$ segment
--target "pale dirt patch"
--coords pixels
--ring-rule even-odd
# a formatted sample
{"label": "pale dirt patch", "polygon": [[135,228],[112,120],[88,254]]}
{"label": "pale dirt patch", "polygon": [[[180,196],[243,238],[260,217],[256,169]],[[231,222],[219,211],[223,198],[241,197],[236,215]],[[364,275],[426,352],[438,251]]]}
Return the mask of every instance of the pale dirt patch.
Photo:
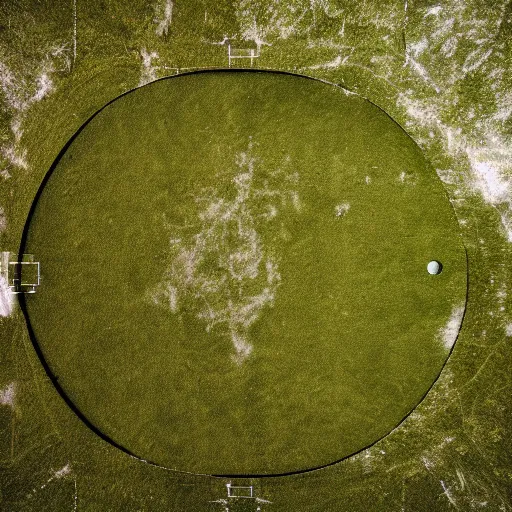
{"label": "pale dirt patch", "polygon": [[10,382],[7,386],[0,390],[0,405],[6,405],[11,407],[15,407],[16,391],[16,386],[15,382]]}
{"label": "pale dirt patch", "polygon": [[173,14],[174,4],[173,0],[167,0],[163,3],[159,3],[155,8],[157,15],[156,19],[154,20],[157,25],[156,30],[156,34],[159,36],[167,35],[172,23],[172,18]]}
{"label": "pale dirt patch", "polygon": [[6,278],[2,275],[0,275],[0,317],[7,317],[11,315],[13,311],[14,305],[14,297],[8,285]]}
{"label": "pale dirt patch", "polygon": [[157,79],[157,74],[158,66],[153,65],[153,60],[159,58],[158,52],[147,52],[146,48],[142,48],[140,53],[142,61],[141,76],[139,82],[139,86],[142,86],[153,81]]}
{"label": "pale dirt patch", "polygon": [[0,207],[0,232],[2,232],[6,230],[7,226],[7,221],[3,207]]}
{"label": "pale dirt patch", "polygon": [[439,335],[444,346],[449,351],[453,346],[460,330],[465,309],[464,305],[460,306],[457,306],[453,309],[450,317],[446,325],[439,330]]}
{"label": "pale dirt patch", "polygon": [[347,212],[348,212],[350,208],[350,204],[348,203],[342,203],[335,206],[335,216],[338,218],[345,216]]}

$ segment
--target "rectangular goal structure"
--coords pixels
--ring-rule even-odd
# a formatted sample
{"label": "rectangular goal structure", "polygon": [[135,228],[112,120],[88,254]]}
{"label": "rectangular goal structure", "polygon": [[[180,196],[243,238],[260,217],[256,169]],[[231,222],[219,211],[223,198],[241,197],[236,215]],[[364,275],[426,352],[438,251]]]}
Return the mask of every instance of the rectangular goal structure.
{"label": "rectangular goal structure", "polygon": [[226,484],[227,490],[227,498],[254,498],[253,491],[253,486],[234,486],[230,484]]}
{"label": "rectangular goal structure", "polygon": [[253,67],[254,60],[260,56],[257,48],[235,48],[228,44],[228,64],[231,68],[233,63],[232,61],[237,59],[241,59],[240,63],[245,59],[249,59],[250,67]]}
{"label": "rectangular goal structure", "polygon": [[15,294],[22,293],[35,293],[37,287],[40,283],[40,263],[35,261],[33,255],[27,254],[23,255],[22,261],[14,261],[15,255],[12,253],[3,251],[0,255],[0,274],[5,280],[11,292]]}

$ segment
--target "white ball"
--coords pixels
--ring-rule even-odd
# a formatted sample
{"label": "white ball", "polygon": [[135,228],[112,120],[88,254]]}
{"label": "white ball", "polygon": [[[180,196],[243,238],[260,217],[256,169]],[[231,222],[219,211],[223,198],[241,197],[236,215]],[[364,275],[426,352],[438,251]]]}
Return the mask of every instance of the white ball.
{"label": "white ball", "polygon": [[439,262],[437,261],[430,261],[427,266],[427,269],[428,273],[432,275],[436,275],[440,273],[441,271],[441,266]]}

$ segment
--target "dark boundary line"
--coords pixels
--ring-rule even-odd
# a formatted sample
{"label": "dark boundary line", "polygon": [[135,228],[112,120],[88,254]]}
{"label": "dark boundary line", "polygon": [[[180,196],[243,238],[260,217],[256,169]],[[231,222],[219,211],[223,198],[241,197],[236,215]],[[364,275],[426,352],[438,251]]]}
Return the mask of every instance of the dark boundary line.
{"label": "dark boundary line", "polygon": [[[172,469],[142,458],[115,441],[93,424],[68,396],[58,381],[59,377],[55,375],[46,360],[34,332],[30,319],[24,294],[19,294],[19,304],[25,318],[30,339],[45,371],[50,380],[63,400],[85,425],[106,442],[130,456],[155,467],[178,473],[197,476],[207,476],[217,478],[247,479],[258,478],[273,478],[291,476],[313,472],[333,466],[362,452],[372,447],[397,429],[415,410],[424,400],[439,379],[454,349],[464,322],[469,296],[469,258],[467,249],[460,235],[460,241],[464,249],[466,257],[466,294],[463,314],[457,335],[449,352],[438,374],[429,387],[414,407],[388,432],[370,444],[352,453],[332,462],[312,468],[281,473],[271,474],[204,474]],[[285,75],[307,79],[333,86],[370,103],[381,111],[409,137],[423,156],[435,178],[439,180],[432,167],[424,156],[423,152],[416,142],[400,124],[378,105],[342,85],[306,75],[279,70],[272,70],[253,68],[213,68],[195,70],[157,79],[143,86],[131,89],[111,100],[89,117],[72,136],[60,151],[44,177],[33,200],[23,229],[18,256],[20,262],[26,247],[30,223],[33,217],[39,200],[47,183],[64,155],[78,136],[93,119],[105,109],[119,99],[139,89],[160,81],[191,75],[213,73],[253,73]],[[443,184],[442,188],[458,223],[458,220],[453,205]]]}

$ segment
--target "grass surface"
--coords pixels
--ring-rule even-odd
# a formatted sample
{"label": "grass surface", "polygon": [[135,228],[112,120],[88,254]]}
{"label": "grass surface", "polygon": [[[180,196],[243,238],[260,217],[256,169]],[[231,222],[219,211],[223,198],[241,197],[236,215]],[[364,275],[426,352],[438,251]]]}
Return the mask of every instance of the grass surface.
{"label": "grass surface", "polygon": [[[26,299],[30,320],[42,352],[68,397],[99,430],[137,456],[170,468],[205,474],[273,474],[304,470],[328,464],[361,450],[389,432],[418,403],[439,373],[455,338],[444,341],[442,331],[458,307],[465,305],[466,259],[454,213],[439,181],[407,134],[375,105],[333,86],[295,76],[270,73],[219,72],[184,76],[156,82],[120,98],[100,112],[78,135],[52,172],[31,218],[25,252],[36,254],[43,270],[40,292]],[[442,261],[445,270],[438,276],[427,275],[426,264],[433,258]]]}
{"label": "grass surface", "polygon": [[[192,68],[223,67],[228,65],[227,47],[218,43],[226,36],[238,47],[261,47],[255,66],[268,69],[295,71],[343,85],[374,102],[400,123],[413,138],[441,179],[458,217],[469,259],[469,298],[463,326],[453,352],[433,388],[405,422],[369,449],[320,471],[279,478],[227,479],[178,473],[151,466],[105,443],[68,408],[46,375],[28,336],[25,320],[16,304],[9,316],[0,317],[0,407],[2,443],[0,447],[0,509],[11,512],[40,511],[226,511],[268,511],[441,512],[457,510],[512,511],[511,383],[512,283],[511,135],[510,92],[512,85],[512,4],[507,0],[486,3],[479,0],[413,1],[326,0],[322,1],[175,0],[167,33],[159,33],[169,0],[99,0],[53,1],[13,0],[0,5],[0,249],[16,252],[34,195],[59,151],[87,118],[112,99],[144,82]],[[255,495],[272,503],[227,500],[225,484],[253,485]],[[225,338],[227,357],[235,353]]]}

